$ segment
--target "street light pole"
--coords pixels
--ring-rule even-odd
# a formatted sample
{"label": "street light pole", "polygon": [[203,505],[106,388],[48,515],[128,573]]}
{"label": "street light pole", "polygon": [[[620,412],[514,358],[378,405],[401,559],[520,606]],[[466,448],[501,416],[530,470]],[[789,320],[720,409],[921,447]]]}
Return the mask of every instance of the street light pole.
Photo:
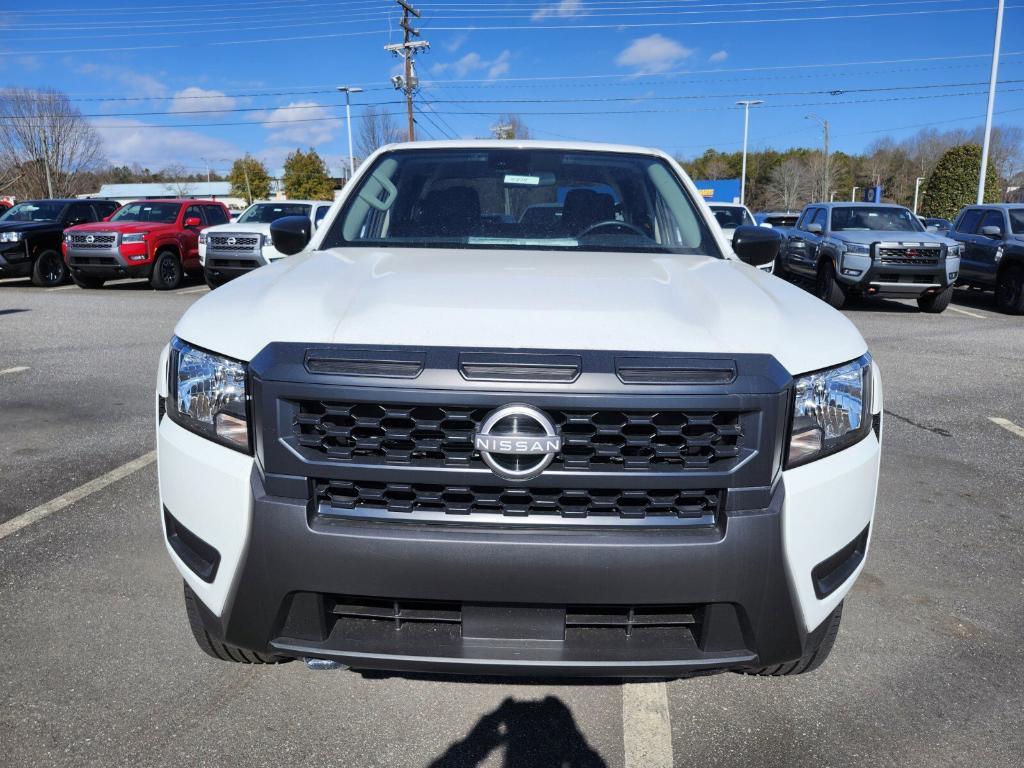
{"label": "street light pole", "polygon": [[829,183],[829,124],[827,120],[813,113],[805,116],[805,119],[816,120],[822,124],[824,133],[824,158],[823,175],[822,198],[828,193]]}
{"label": "street light pole", "polygon": [[745,193],[747,157],[749,122],[749,110],[751,106],[755,106],[765,103],[761,100],[742,100],[736,102],[736,105],[744,107],[744,124],[743,139],[740,204],[745,205]]}
{"label": "street light pole", "polygon": [[861,187],[857,186],[853,186],[851,194],[851,202],[855,202],[856,198],[856,191]]}
{"label": "street light pole", "polygon": [[346,103],[346,117],[350,166],[350,174],[349,179],[353,178],[355,169],[354,163],[353,142],[352,128],[350,106],[350,95],[354,93],[360,93],[364,91],[361,87],[347,86],[339,86],[337,90],[345,93]]}
{"label": "street light pole", "polygon": [[925,180],[925,177],[917,177],[915,181],[915,188],[913,209],[913,213],[917,215],[919,199],[919,195],[920,185],[923,180]]}
{"label": "street light pole", "polygon": [[1001,41],[1004,5],[1004,0],[998,0],[995,32],[987,107],[987,111],[978,184],[977,205],[983,205],[986,182],[986,175],[989,153],[992,124]]}

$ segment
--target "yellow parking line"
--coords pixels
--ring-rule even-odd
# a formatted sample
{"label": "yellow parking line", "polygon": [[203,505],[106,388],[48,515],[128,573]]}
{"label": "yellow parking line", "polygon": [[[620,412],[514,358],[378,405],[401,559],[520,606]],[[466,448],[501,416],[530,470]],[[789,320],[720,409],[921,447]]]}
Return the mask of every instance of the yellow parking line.
{"label": "yellow parking line", "polygon": [[1024,428],[1007,419],[999,417],[988,417],[990,421],[1012,433],[1024,439]]}

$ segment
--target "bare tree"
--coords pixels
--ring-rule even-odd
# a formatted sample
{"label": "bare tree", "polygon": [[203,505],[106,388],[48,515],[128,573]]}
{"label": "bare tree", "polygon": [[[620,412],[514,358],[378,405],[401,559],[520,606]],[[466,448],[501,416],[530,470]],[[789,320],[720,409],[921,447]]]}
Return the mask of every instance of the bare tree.
{"label": "bare tree", "polygon": [[182,198],[186,198],[191,196],[193,192],[193,182],[187,168],[178,164],[172,164],[161,170],[159,174],[161,181],[171,189],[176,197]]}
{"label": "bare tree", "polygon": [[530,135],[529,128],[518,115],[512,114],[506,114],[499,117],[495,125],[490,128],[493,138],[498,139],[509,140],[516,139],[529,139]]}
{"label": "bare tree", "polygon": [[359,157],[365,158],[382,146],[404,140],[406,135],[398,128],[389,112],[385,110],[377,111],[375,107],[367,106],[363,113],[356,142],[356,152]]}
{"label": "bare tree", "polygon": [[15,171],[18,178],[10,185],[19,197],[67,197],[81,191],[78,186],[83,174],[99,168],[104,163],[102,141],[99,135],[63,93],[53,90],[34,90],[11,88],[0,91],[0,166]]}
{"label": "bare tree", "polygon": [[807,184],[810,173],[806,163],[800,157],[788,157],[781,162],[771,171],[766,190],[766,195],[771,204],[776,205],[788,210],[798,208],[806,191]]}

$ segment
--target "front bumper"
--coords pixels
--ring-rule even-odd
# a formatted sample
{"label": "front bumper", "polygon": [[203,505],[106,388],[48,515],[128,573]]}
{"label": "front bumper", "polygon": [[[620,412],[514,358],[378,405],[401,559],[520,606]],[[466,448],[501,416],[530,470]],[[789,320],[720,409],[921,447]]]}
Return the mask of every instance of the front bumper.
{"label": "front bumper", "polygon": [[[168,544],[171,558],[206,607],[204,619],[209,634],[232,645],[270,653],[333,659],[355,668],[412,672],[673,677],[711,669],[759,667],[800,658],[807,637],[845,596],[863,566],[863,548],[844,581],[824,598],[816,596],[813,569],[871,529],[880,445],[874,433],[844,452],[783,473],[765,508],[729,511],[719,525],[701,529],[591,530],[582,531],[368,523],[321,514],[308,500],[268,496],[255,460],[190,433],[165,417],[158,427],[160,501],[172,521],[217,550],[216,572],[207,582]],[[569,619],[590,613],[604,616],[609,609],[649,615],[689,616],[679,626],[642,628],[569,626]]]}
{"label": "front bumper", "polygon": [[884,263],[867,255],[845,253],[841,256],[837,271],[837,277],[842,283],[863,295],[896,298],[916,298],[927,293],[937,293],[956,283],[959,267],[959,258],[940,257],[934,264],[900,264]]}
{"label": "front bumper", "polygon": [[6,243],[0,244],[0,278],[23,277],[31,274],[33,260],[29,256],[27,242],[23,240],[17,243]]}

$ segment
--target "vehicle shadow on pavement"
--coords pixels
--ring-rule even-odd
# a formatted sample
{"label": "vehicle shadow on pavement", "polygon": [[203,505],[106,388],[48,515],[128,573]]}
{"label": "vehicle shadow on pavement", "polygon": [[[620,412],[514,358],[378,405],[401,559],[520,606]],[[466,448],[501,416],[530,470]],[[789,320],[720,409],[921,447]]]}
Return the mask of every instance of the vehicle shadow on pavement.
{"label": "vehicle shadow on pavement", "polygon": [[498,708],[482,717],[464,739],[451,745],[444,754],[429,764],[431,768],[469,768],[482,765],[494,751],[504,747],[503,768],[606,768],[607,764],[589,745],[577,727],[571,711],[560,698],[548,696],[541,700],[518,701],[510,697],[505,699]]}
{"label": "vehicle shadow on pavement", "polygon": [[962,289],[958,289],[953,292],[952,303],[958,305],[973,308],[984,311],[998,312],[993,293],[979,290]]}

